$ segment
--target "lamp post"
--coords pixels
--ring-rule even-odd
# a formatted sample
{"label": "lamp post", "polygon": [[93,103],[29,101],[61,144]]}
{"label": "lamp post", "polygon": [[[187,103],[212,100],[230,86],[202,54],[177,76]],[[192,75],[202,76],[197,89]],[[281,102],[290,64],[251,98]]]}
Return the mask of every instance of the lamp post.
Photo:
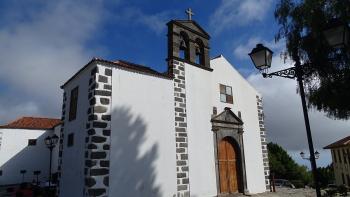
{"label": "lamp post", "polygon": [[24,181],[24,176],[27,171],[25,170],[20,170],[20,172],[22,175],[22,184]]}
{"label": "lamp post", "polygon": [[350,34],[350,30],[348,24],[337,19],[332,19],[327,25],[327,26],[322,33],[326,40],[329,45],[334,48],[345,48],[350,45],[349,44]]}
{"label": "lamp post", "polygon": [[53,136],[47,136],[45,139],[45,143],[50,152],[49,169],[49,189],[51,186],[51,176],[52,160],[52,153],[53,149],[56,145],[58,141],[58,136],[54,134]]}
{"label": "lamp post", "polygon": [[[263,78],[271,78],[275,76],[293,79],[297,79],[300,91],[300,95],[302,103],[303,112],[307,136],[310,155],[309,159],[311,164],[317,197],[321,196],[320,190],[318,182],[318,176],[317,171],[316,160],[319,156],[318,151],[314,152],[314,150],[310,126],[309,121],[308,113],[306,105],[304,88],[303,83],[303,77],[308,74],[312,71],[308,65],[302,65],[300,62],[300,58],[297,54],[293,58],[295,62],[295,66],[286,69],[270,73],[268,73],[268,70],[271,66],[272,60],[272,56],[273,52],[269,49],[261,44],[257,44],[255,48],[249,54],[249,55],[255,66],[262,74]],[[346,51],[349,46],[350,32],[348,23],[339,21],[341,20],[334,19],[329,22],[327,26],[323,32],[323,36],[329,45],[334,48],[345,48]]]}
{"label": "lamp post", "polygon": [[33,173],[36,177],[36,185],[39,186],[39,176],[41,172],[42,171],[37,170],[35,171],[33,171]]}
{"label": "lamp post", "polygon": [[[306,157],[304,152],[300,152],[300,154],[301,158],[306,160],[310,160],[310,156],[308,157]],[[315,159],[318,159],[320,155],[321,154],[317,151],[314,153]]]}
{"label": "lamp post", "polygon": [[256,68],[261,71],[264,78],[272,78],[273,76],[277,76],[287,78],[294,79],[296,78],[298,82],[300,91],[300,95],[302,103],[304,118],[307,136],[310,154],[310,159],[314,180],[317,197],[321,196],[320,190],[318,182],[317,168],[315,159],[314,150],[309,120],[306,103],[305,99],[305,95],[303,83],[303,77],[307,70],[300,62],[299,58],[297,57],[294,67],[293,67],[275,72],[271,73],[268,73],[268,69],[271,67],[272,57],[272,51],[266,47],[261,44],[257,44],[256,48],[253,49],[250,54],[249,54]]}

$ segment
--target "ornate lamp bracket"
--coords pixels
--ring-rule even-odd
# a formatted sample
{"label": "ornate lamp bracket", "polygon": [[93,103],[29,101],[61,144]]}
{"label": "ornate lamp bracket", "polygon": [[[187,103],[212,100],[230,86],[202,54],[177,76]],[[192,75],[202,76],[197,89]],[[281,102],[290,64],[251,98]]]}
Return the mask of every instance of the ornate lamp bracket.
{"label": "ornate lamp bracket", "polygon": [[278,71],[270,73],[262,73],[263,77],[266,78],[272,78],[274,76],[282,77],[287,78],[294,79],[296,76],[296,67],[293,67],[289,68]]}
{"label": "ornate lamp bracket", "polygon": [[274,76],[282,77],[292,79],[296,78],[299,75],[302,79],[304,75],[305,76],[312,74],[314,70],[311,68],[309,64],[303,64],[305,65],[296,66],[285,69],[278,71],[270,73],[262,73],[262,74],[264,78],[271,78]]}

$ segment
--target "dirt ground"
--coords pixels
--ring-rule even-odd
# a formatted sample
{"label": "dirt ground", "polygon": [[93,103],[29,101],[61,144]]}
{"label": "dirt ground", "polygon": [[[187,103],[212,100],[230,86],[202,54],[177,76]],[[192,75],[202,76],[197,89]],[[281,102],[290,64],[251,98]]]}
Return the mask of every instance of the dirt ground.
{"label": "dirt ground", "polygon": [[[252,195],[252,197],[315,197],[316,195],[316,194],[315,190],[311,189],[298,189],[280,188],[276,188],[276,193],[271,192],[267,192],[265,193]],[[325,191],[321,191],[322,196],[325,196]],[[350,196],[350,194],[347,195]]]}

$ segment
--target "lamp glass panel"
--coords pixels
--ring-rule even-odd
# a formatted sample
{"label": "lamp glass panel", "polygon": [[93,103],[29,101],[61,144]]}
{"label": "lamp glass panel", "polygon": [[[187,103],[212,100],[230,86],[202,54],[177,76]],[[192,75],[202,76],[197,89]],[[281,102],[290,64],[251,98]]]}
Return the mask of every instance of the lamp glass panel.
{"label": "lamp glass panel", "polygon": [[329,45],[333,47],[340,47],[345,44],[344,36],[345,26],[339,26],[337,27],[325,30],[324,33],[324,35]]}
{"label": "lamp glass panel", "polygon": [[315,158],[319,158],[320,154],[317,150],[315,153]]}
{"label": "lamp glass panel", "polygon": [[50,137],[46,137],[45,139],[45,143],[46,145],[50,145],[51,141],[51,138]]}
{"label": "lamp glass panel", "polygon": [[254,65],[255,63],[256,68],[260,69],[258,70],[264,69],[265,65],[265,50],[260,50],[262,51],[259,51],[255,53],[251,54],[251,58],[252,58]]}
{"label": "lamp glass panel", "polygon": [[52,138],[53,143],[56,144],[57,143],[59,138],[58,137],[57,135],[54,135]]}
{"label": "lamp glass panel", "polygon": [[272,53],[268,50],[266,50],[266,68],[267,68],[271,67],[272,59]]}

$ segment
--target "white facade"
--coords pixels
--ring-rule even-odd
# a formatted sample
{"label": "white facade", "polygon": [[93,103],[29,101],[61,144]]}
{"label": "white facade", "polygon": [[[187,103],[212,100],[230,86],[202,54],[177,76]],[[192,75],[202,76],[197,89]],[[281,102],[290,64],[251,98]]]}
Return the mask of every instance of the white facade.
{"label": "white facade", "polygon": [[[207,71],[187,64],[185,64],[186,86],[186,96],[187,118],[188,145],[189,165],[190,191],[192,196],[213,196],[217,194],[214,149],[214,142],[213,133],[211,130],[211,117],[213,105],[212,98],[211,82],[213,73]],[[220,95],[217,91],[215,95]]]}
{"label": "white facade", "polygon": [[[250,144],[244,147],[247,182],[247,188],[250,193],[260,193],[266,191],[264,170],[261,145],[259,122],[257,111],[257,107],[256,96],[260,94],[243,78],[223,56],[211,60],[210,64],[214,72],[209,72],[199,68],[186,64],[185,68],[186,78],[186,92],[188,121],[189,149],[190,181],[191,195],[198,196],[209,196],[217,194],[217,184],[215,168],[214,147],[213,133],[211,130],[211,123],[210,121],[213,107],[217,108],[218,113],[222,112],[225,107],[230,107],[237,115],[239,110],[242,115],[242,119],[244,123],[244,144]],[[231,86],[233,95],[234,104],[220,102],[220,94],[219,85],[221,84]]]}
{"label": "white facade", "polygon": [[[2,128],[0,128],[0,132],[2,136],[0,150],[0,169],[2,173],[0,177],[0,185],[18,184],[22,182],[22,174],[20,174],[20,170],[26,170],[23,181],[27,182],[31,182],[37,178],[33,175],[33,171],[41,171],[39,178],[40,183],[48,181],[49,173],[49,149],[45,146],[44,140],[47,136],[51,136],[55,133],[58,133],[60,126],[56,126],[53,130],[31,129]],[[57,168],[57,147],[53,150],[52,173],[55,173]],[[30,146],[27,144],[30,139],[36,140],[36,145]]]}
{"label": "white facade", "polygon": [[[70,106],[68,102],[64,103],[65,107],[66,114],[66,118],[63,127],[64,127],[63,134],[62,153],[62,160],[65,162],[62,162],[61,169],[62,175],[60,179],[60,196],[68,197],[71,196],[83,196],[84,180],[84,167],[85,141],[86,134],[85,129],[85,123],[87,119],[87,110],[89,105],[88,94],[89,77],[90,77],[91,66],[84,70],[75,79],[65,86],[64,91],[69,102],[71,91],[78,86],[78,105],[76,115],[76,119],[69,121],[69,114]],[[68,147],[68,135],[74,135],[73,140],[73,145]]]}
{"label": "white facade", "polygon": [[[53,130],[1,129],[0,169],[3,173],[0,177],[0,185],[20,182],[22,178],[18,170],[27,169],[26,181],[31,181],[34,176],[28,176],[34,170],[42,170],[41,179],[45,179],[47,175],[49,153],[42,139],[55,132],[60,138],[53,155],[53,172],[57,172],[59,179],[57,195],[61,197],[105,196],[156,197],[211,197],[220,194],[241,192],[251,194],[265,192],[268,185],[268,165],[261,96],[222,55],[209,61],[209,35],[193,20],[173,20],[168,23],[168,38],[169,44],[168,73],[160,73],[149,68],[124,61],[113,62],[94,58],[63,85],[62,124]],[[236,185],[229,181],[220,181],[218,143],[225,142],[228,137],[231,144],[225,151],[231,150],[233,159],[227,157],[225,161],[227,166],[224,175],[236,180]],[[232,91],[233,104],[220,101],[220,84],[230,87]],[[29,139],[38,139],[35,147],[27,146]],[[221,188],[220,182],[235,187],[225,190]],[[178,56],[185,47],[184,59]],[[229,170],[234,171],[235,175],[229,174]]]}
{"label": "white facade", "polygon": [[[261,144],[259,121],[257,110],[257,105],[256,96],[261,96],[239,73],[222,55],[221,57],[216,58],[211,61],[211,65],[213,69],[212,92],[213,106],[217,107],[218,112],[224,111],[224,107],[230,107],[235,114],[241,113],[241,118],[244,123],[244,131],[243,135],[245,160],[247,181],[247,188],[250,193],[260,193],[266,191],[264,169]],[[219,84],[227,85],[232,87],[233,100],[233,104],[229,104],[220,102],[219,91]]]}
{"label": "white facade", "polygon": [[[111,114],[110,126],[109,175],[108,195],[113,196],[171,196],[176,195],[177,168],[174,126],[174,84],[172,80],[107,64],[91,62],[79,75],[64,86],[67,97],[66,104],[70,101],[70,91],[79,85],[79,94],[77,116],[76,120],[64,122],[64,136],[74,131],[74,147],[67,148],[65,139],[63,144],[62,173],[60,188],[60,196],[82,196],[84,189],[84,159],[86,131],[85,123],[88,118],[89,101],[87,97],[89,80],[93,68],[97,67],[100,74],[109,69],[113,72],[106,82],[112,85],[109,108],[106,113]],[[207,71],[189,64],[185,63],[186,87],[186,100],[188,147],[189,181],[191,196],[214,196],[219,193],[217,175],[214,138],[211,121],[213,114],[213,107],[217,108],[218,113],[222,112],[225,107],[230,107],[234,113],[240,112],[244,125],[243,133],[246,177],[246,192],[253,193],[260,193],[266,191],[264,170],[256,96],[260,96],[258,92],[242,77],[224,57],[220,57],[211,60],[212,72]],[[220,102],[220,83],[232,87],[233,104],[224,103]],[[98,89],[104,87],[99,84]],[[65,111],[69,111],[68,105]]]}
{"label": "white facade", "polygon": [[112,196],[132,196],[136,197],[153,196],[173,196],[176,192],[176,172],[175,149],[175,135],[173,131],[174,126],[173,99],[173,81],[168,79],[161,78],[123,70],[117,68],[113,68],[112,87],[112,95],[111,146],[112,150],[110,154],[110,186],[109,194]]}
{"label": "white facade", "polygon": [[338,185],[345,185],[350,186],[350,145],[347,146],[339,147],[331,149],[331,153],[332,157],[333,165],[335,180],[335,184]]}

